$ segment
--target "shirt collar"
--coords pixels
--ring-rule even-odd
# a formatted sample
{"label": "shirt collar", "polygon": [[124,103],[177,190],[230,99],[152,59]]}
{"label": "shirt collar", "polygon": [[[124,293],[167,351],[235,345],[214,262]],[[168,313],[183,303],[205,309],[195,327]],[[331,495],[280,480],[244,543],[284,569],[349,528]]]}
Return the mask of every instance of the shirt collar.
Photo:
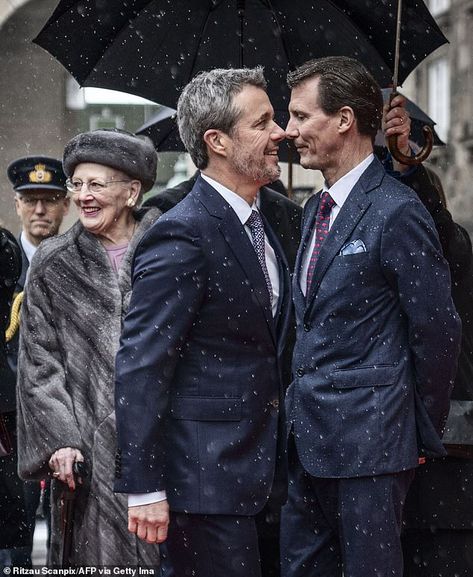
{"label": "shirt collar", "polygon": [[217,191],[230,205],[243,225],[245,224],[254,209],[256,210],[256,205],[251,206],[241,197],[223,185],[206,175],[201,173],[201,177]]}
{"label": "shirt collar", "polygon": [[23,231],[22,230],[20,237],[20,241],[29,263],[31,263],[31,261],[38,247],[32,244],[27,238]]}
{"label": "shirt collar", "polygon": [[372,153],[337,181],[331,188],[328,188],[326,182],[324,182],[323,191],[328,191],[335,202],[337,206],[341,208],[355,185],[361,176],[362,174],[374,159],[374,154]]}

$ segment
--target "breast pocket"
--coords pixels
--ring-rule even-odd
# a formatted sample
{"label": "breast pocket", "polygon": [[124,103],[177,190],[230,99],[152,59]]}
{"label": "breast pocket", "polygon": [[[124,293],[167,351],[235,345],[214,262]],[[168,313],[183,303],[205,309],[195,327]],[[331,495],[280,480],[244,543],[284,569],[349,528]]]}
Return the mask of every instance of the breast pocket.
{"label": "breast pocket", "polygon": [[326,276],[333,290],[339,291],[342,298],[349,297],[354,304],[358,301],[366,303],[366,299],[371,300],[379,291],[385,282],[379,260],[379,251],[370,251],[345,255],[337,255],[333,260],[328,269]]}
{"label": "breast pocket", "polygon": [[342,255],[337,255],[334,260],[333,264],[337,266],[351,266],[368,265],[371,255],[369,252],[361,252],[357,253]]}

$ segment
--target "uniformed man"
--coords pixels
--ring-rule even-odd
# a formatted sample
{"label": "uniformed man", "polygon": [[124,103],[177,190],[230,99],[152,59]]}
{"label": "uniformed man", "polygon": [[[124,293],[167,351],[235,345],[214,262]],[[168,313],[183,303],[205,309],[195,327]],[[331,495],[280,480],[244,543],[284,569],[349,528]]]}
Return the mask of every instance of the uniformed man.
{"label": "uniformed man", "polygon": [[23,289],[29,264],[35,252],[41,241],[57,234],[63,220],[69,209],[69,200],[65,183],[66,178],[63,171],[61,161],[56,159],[42,156],[32,156],[18,159],[11,163],[8,168],[8,176],[15,192],[15,206],[22,225],[22,230],[19,240],[23,258],[22,273],[17,286],[17,291]]}

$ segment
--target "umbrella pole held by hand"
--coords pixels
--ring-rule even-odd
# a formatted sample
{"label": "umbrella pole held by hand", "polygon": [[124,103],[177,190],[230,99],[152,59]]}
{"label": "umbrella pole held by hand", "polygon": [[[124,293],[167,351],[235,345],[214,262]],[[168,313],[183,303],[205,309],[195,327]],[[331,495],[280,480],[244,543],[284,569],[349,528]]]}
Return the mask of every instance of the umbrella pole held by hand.
{"label": "umbrella pole held by hand", "polygon": [[[388,137],[388,148],[394,159],[405,165],[416,165],[421,163],[428,158],[432,150],[434,137],[432,129],[427,125],[422,128],[425,140],[425,144],[419,153],[413,156],[409,156],[405,155],[399,150],[397,142],[397,136],[393,135]],[[392,100],[397,94],[398,77],[399,71],[400,47],[401,21],[402,19],[402,0],[398,0],[398,4],[396,28],[395,53],[394,58],[394,68],[392,90],[389,101],[391,105]]]}

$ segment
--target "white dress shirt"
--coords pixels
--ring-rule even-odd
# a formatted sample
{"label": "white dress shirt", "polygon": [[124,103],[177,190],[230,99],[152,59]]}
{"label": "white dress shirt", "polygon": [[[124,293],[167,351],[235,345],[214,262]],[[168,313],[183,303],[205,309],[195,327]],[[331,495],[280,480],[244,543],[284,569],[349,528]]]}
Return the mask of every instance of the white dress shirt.
{"label": "white dress shirt", "polygon": [[[241,197],[232,191],[211,178],[201,173],[201,177],[217,191],[228,203],[234,211],[242,224],[251,242],[252,238],[250,227],[246,226],[246,222],[250,216],[253,210],[258,210],[256,203],[251,206]],[[273,294],[272,303],[272,311],[273,317],[276,315],[280,293],[278,264],[276,255],[265,233],[265,256],[266,264],[272,287]],[[128,495],[128,505],[129,507],[149,504],[165,500],[166,496],[166,491],[159,491],[149,493]]]}
{"label": "white dress shirt", "polygon": [[31,263],[31,261],[38,247],[32,244],[27,238],[24,232],[22,231],[20,235],[20,242],[25,253],[29,263]]}
{"label": "white dress shirt", "polygon": [[[330,188],[327,187],[327,183],[325,181],[321,194],[327,190],[335,203],[330,213],[329,230],[332,226],[342,207],[349,195],[351,191],[363,173],[368,167],[374,159],[374,154],[371,154],[342,177]],[[307,274],[315,243],[315,221],[313,228],[310,241],[304,253],[302,260],[301,274],[299,280],[301,290],[305,297],[306,294],[307,282]]]}

